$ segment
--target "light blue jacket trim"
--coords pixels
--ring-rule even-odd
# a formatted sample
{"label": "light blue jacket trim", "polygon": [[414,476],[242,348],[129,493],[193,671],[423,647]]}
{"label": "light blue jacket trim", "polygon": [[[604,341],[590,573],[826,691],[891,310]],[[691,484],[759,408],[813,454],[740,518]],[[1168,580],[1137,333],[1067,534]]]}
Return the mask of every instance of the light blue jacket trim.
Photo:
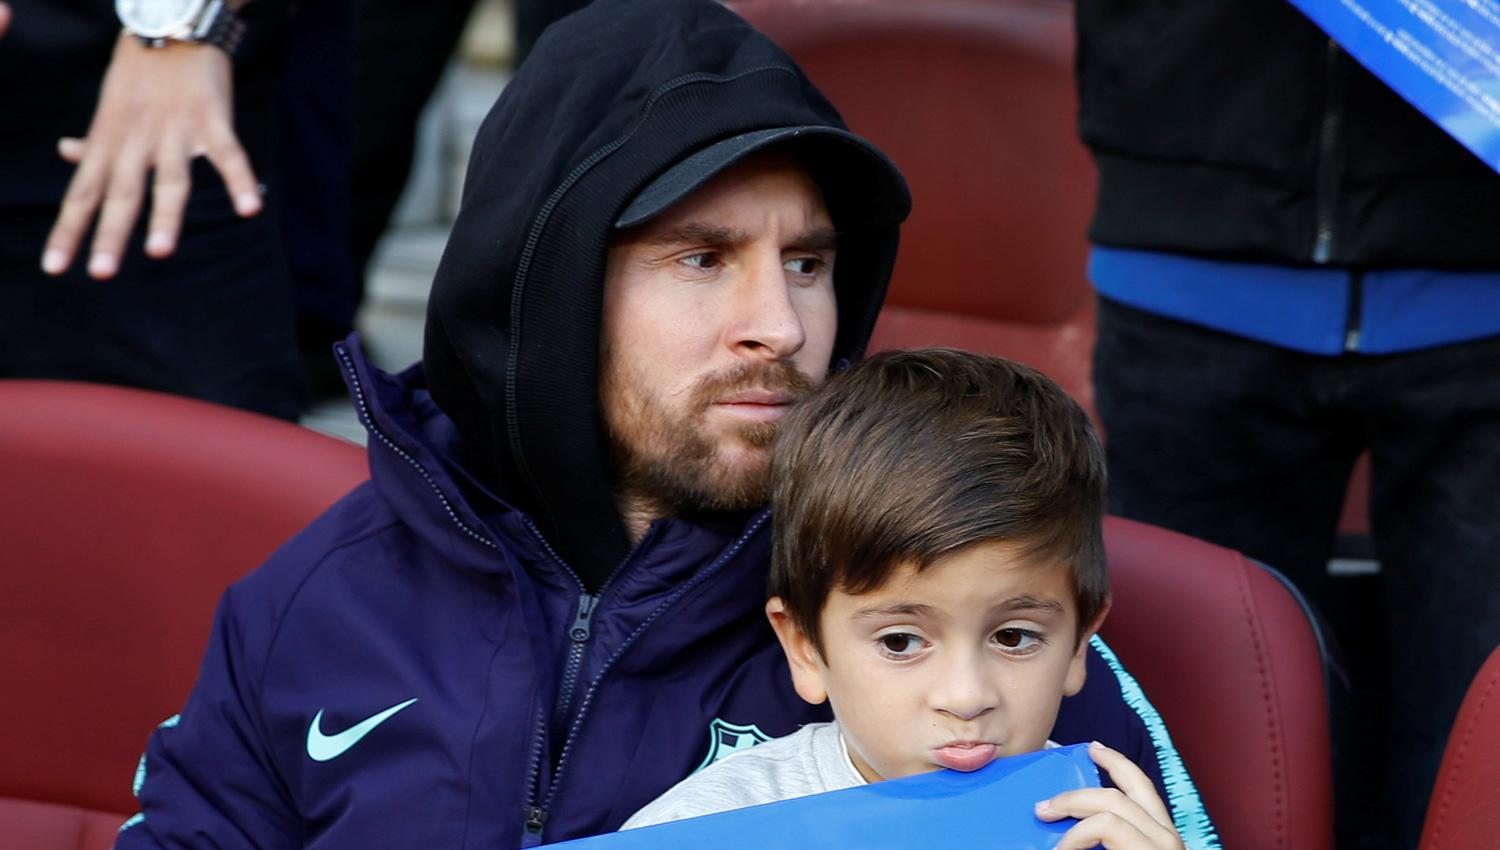
{"label": "light blue jacket trim", "polygon": [[[145,754],[143,753],[136,768],[132,785],[132,793],[138,799],[146,779],[147,771]],[[118,832],[122,832],[146,820],[142,813],[136,813],[129,818],[119,827]],[[174,728],[180,721],[180,714],[175,714],[159,724],[159,729]]]}
{"label": "light blue jacket trim", "polygon": [[1124,701],[1141,718],[1149,733],[1156,751],[1159,766],[1168,794],[1167,803],[1172,813],[1175,826],[1184,844],[1193,850],[1222,850],[1220,839],[1209,818],[1198,791],[1173,743],[1160,714],[1149,701],[1139,684],[1099,636],[1091,637],[1091,643],[1110,667],[1120,685]]}

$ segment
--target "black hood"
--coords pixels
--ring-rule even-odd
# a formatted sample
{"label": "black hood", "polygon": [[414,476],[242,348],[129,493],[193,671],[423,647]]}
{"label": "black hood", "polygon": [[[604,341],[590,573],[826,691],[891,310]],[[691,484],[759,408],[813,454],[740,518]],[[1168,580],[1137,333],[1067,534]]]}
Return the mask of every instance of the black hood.
{"label": "black hood", "polygon": [[[628,551],[630,544],[610,493],[597,392],[602,291],[611,227],[636,193],[665,169],[711,143],[752,130],[793,126],[845,127],[840,117],[785,53],[736,15],[710,0],[602,0],[550,27],[487,116],[475,141],[458,216],[433,283],[423,357],[432,396],[458,426],[467,467],[510,504],[531,514],[563,557],[595,586]],[[839,326],[834,362],[859,356],[879,310],[896,252],[898,227],[909,203],[901,186],[902,207],[893,220],[846,230],[839,213],[845,198],[827,198],[841,240],[835,271]]]}

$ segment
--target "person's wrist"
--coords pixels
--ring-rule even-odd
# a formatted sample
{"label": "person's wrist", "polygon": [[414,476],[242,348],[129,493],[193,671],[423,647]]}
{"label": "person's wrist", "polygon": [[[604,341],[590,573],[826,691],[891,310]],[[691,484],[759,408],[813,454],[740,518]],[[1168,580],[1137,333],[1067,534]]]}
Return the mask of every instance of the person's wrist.
{"label": "person's wrist", "polygon": [[[202,0],[201,5],[194,4],[192,0],[179,0],[187,7],[179,6],[178,10],[184,17],[162,21],[158,13],[155,20],[141,15],[136,0],[116,0],[116,9],[125,32],[145,47],[159,49],[174,44],[210,45],[219,48],[232,57],[244,38],[245,24],[236,12],[249,0]],[[168,11],[169,17],[175,13]]]}

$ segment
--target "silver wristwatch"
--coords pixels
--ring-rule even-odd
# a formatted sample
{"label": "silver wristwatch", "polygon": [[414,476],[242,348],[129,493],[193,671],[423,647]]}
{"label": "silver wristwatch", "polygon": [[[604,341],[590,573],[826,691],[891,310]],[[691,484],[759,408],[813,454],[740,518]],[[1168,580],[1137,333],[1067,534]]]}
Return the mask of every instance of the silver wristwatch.
{"label": "silver wristwatch", "polygon": [[233,56],[244,34],[244,23],[225,0],[115,0],[117,14],[126,31],[149,47],[163,47],[171,40],[215,45]]}

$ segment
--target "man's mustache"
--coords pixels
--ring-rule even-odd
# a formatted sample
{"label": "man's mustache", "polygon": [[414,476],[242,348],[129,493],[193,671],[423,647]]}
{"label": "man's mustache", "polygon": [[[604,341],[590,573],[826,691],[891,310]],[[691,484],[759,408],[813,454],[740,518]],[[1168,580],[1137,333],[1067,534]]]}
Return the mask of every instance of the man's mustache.
{"label": "man's mustache", "polygon": [[766,363],[748,363],[723,371],[704,376],[699,379],[692,392],[694,409],[704,410],[725,396],[748,390],[762,390],[785,393],[798,401],[816,386],[814,380],[787,362],[778,360]]}

